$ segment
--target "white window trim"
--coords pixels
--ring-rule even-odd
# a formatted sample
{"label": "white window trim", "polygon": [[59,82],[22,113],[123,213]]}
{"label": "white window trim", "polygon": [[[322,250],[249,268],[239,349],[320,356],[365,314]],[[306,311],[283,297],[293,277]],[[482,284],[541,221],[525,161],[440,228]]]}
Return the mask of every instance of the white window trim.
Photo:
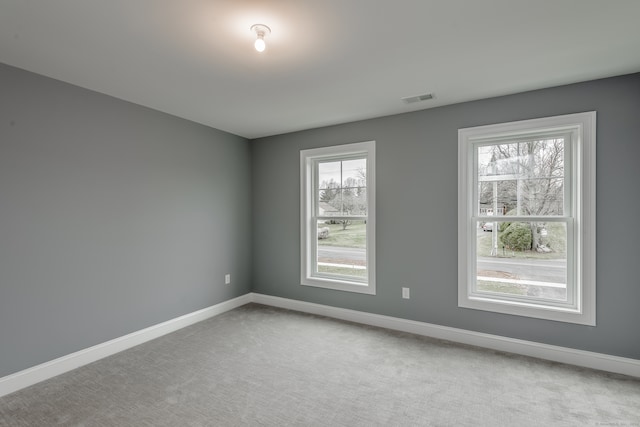
{"label": "white window trim", "polygon": [[[458,306],[460,307],[543,319],[595,326],[596,320],[596,111],[461,129],[458,133]],[[475,269],[477,229],[474,221],[473,186],[474,178],[472,174],[474,167],[473,147],[477,142],[499,138],[547,132],[568,131],[577,133],[577,139],[572,138],[571,149],[573,176],[578,178],[572,180],[573,218],[577,232],[567,230],[568,238],[574,238],[575,257],[567,260],[576,284],[576,300],[571,307],[531,302],[516,301],[472,293]]]}
{"label": "white window trim", "polygon": [[[304,150],[300,150],[301,192],[300,202],[301,222],[301,285],[309,286],[374,295],[376,294],[375,269],[375,141],[369,141],[342,145]],[[365,154],[367,158],[367,212],[366,231],[367,235],[366,256],[366,261],[368,277],[366,281],[355,281],[313,276],[313,257],[315,253],[314,245],[317,241],[317,236],[313,235],[314,228],[311,224],[313,216],[313,192],[312,194],[314,180],[312,163],[319,159],[335,157],[339,158]]]}

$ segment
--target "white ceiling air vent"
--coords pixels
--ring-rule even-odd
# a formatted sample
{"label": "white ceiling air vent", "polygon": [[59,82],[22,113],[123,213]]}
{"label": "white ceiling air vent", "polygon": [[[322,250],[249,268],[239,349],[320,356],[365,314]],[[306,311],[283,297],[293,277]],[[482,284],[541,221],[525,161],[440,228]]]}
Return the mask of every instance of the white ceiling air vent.
{"label": "white ceiling air vent", "polygon": [[434,95],[431,93],[426,93],[428,94],[424,94],[402,98],[401,98],[404,103],[409,104],[429,100],[434,98]]}

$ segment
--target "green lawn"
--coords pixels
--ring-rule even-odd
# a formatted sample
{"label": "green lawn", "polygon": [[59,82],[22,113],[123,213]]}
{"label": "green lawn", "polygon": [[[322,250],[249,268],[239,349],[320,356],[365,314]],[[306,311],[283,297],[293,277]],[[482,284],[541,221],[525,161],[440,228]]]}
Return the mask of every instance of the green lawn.
{"label": "green lawn", "polygon": [[519,295],[527,295],[527,286],[514,283],[495,282],[491,281],[479,280],[477,282],[477,289],[480,291],[500,293],[514,294]]}
{"label": "green lawn", "polygon": [[347,267],[340,267],[332,266],[318,265],[318,273],[324,273],[337,274],[354,277],[361,278],[367,278],[367,269],[355,269]]}
{"label": "green lawn", "polygon": [[357,248],[366,248],[366,224],[362,221],[353,221],[353,223],[344,230],[342,224],[323,224],[318,227],[327,227],[330,229],[329,238],[318,240],[318,246],[331,246]]}

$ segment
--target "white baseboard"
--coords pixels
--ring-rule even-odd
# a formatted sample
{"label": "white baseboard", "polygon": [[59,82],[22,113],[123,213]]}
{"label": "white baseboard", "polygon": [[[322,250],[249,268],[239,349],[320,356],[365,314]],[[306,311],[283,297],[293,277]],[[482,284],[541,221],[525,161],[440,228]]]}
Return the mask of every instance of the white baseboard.
{"label": "white baseboard", "polygon": [[100,344],[64,356],[4,377],[0,379],[0,397],[26,387],[101,359],[188,326],[215,316],[251,302],[251,294],[246,294],[241,296],[155,325]]}
{"label": "white baseboard", "polygon": [[640,360],[627,358],[509,338],[387,316],[346,309],[255,293],[250,293],[218,304],[132,333],[0,378],[0,397],[143,343],[231,310],[251,302],[324,316],[461,343],[595,369],[637,377],[640,377]]}
{"label": "white baseboard", "polygon": [[563,363],[632,376],[640,378],[640,360],[615,356],[510,338],[421,322],[352,310],[254,293],[251,296],[251,302],[319,315],[395,330],[471,345]]}

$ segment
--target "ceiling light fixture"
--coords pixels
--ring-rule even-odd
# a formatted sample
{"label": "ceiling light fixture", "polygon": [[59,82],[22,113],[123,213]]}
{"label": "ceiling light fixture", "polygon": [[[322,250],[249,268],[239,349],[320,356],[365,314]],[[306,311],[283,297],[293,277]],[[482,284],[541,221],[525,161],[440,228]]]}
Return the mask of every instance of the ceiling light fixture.
{"label": "ceiling light fixture", "polygon": [[255,32],[257,37],[254,45],[255,49],[259,52],[263,52],[265,50],[266,46],[264,39],[265,36],[271,33],[271,29],[267,26],[263,24],[255,24],[250,27],[250,30]]}

